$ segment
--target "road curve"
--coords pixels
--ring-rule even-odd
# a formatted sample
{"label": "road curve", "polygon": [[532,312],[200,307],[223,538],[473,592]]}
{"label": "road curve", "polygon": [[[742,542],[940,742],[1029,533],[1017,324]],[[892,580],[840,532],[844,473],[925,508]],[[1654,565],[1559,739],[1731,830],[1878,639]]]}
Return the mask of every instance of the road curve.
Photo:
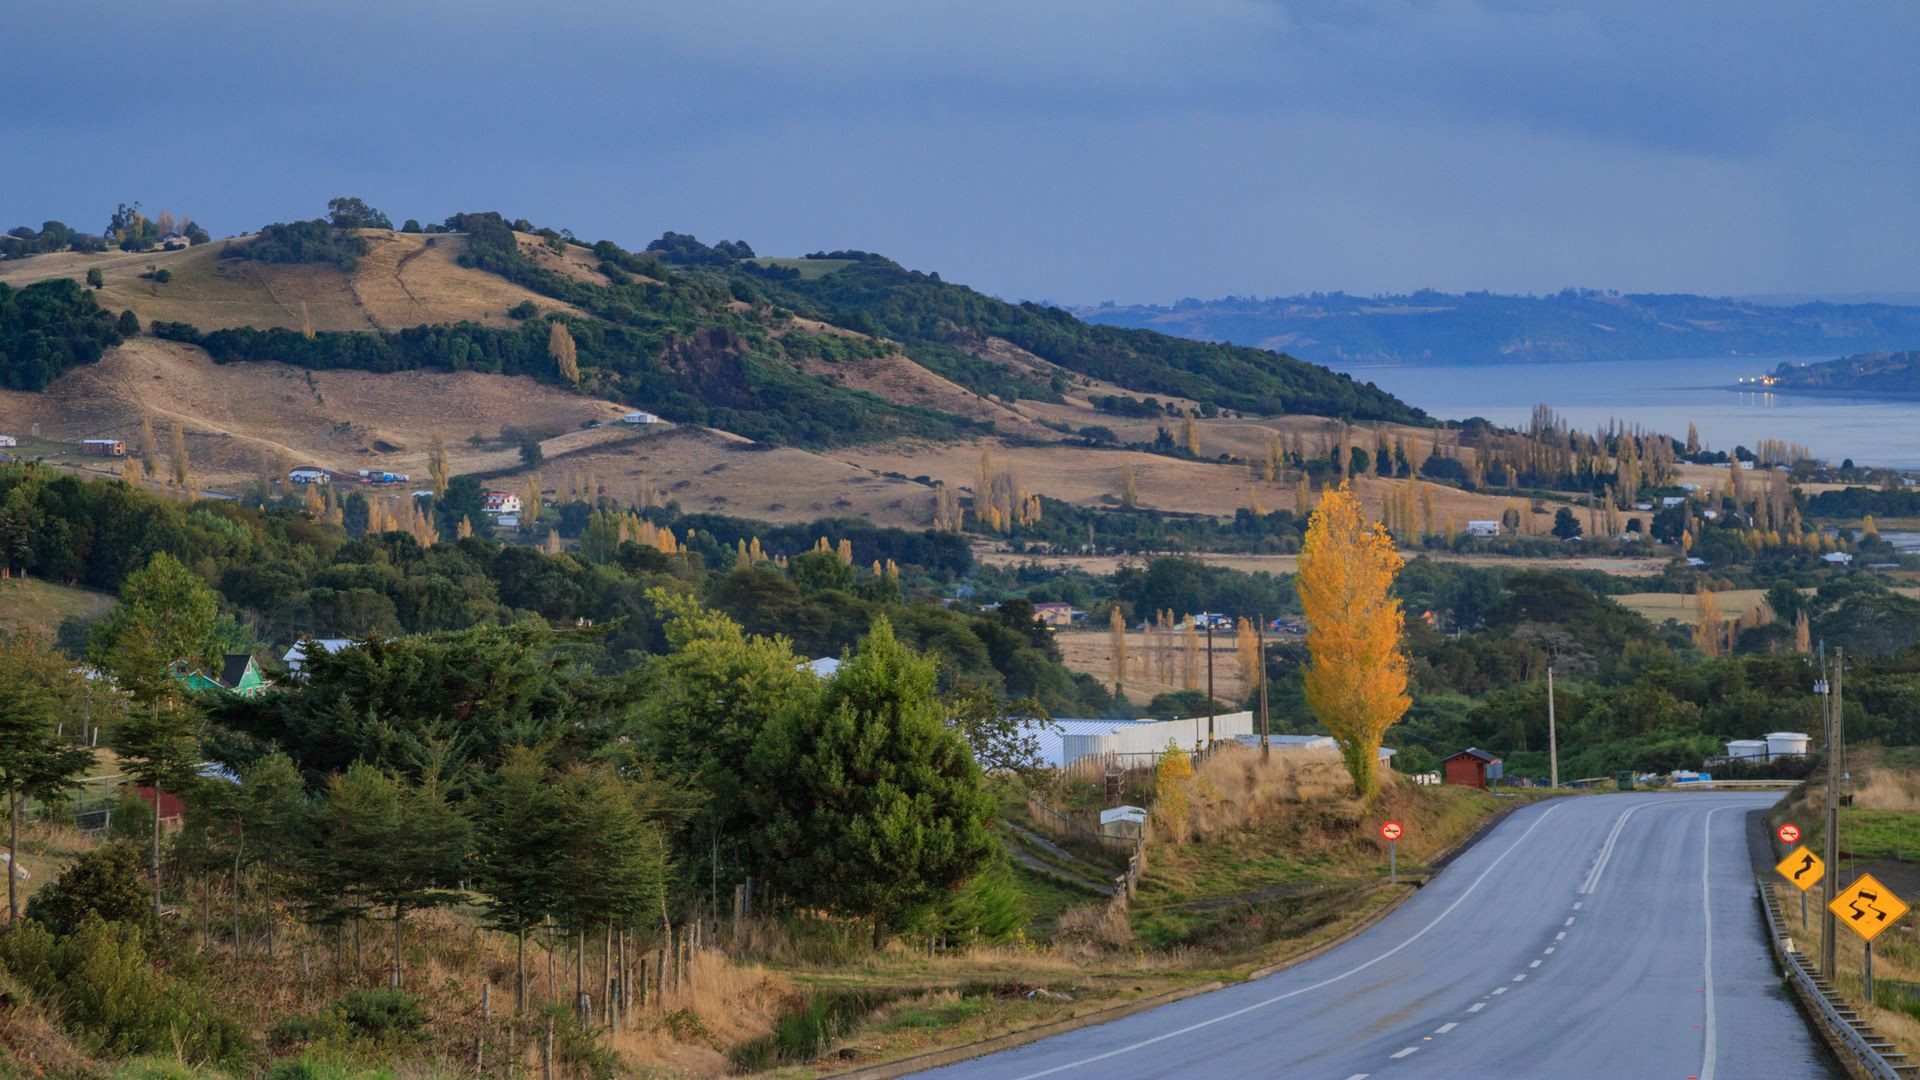
{"label": "road curve", "polygon": [[1655,793],[1570,797],[1526,807],[1512,814],[1392,914],[1349,942],[1281,973],[920,1075],[950,1080],[1285,1077],[1330,1080],[1504,1077],[1706,1080],[1798,1080],[1836,1076],[1775,974],[1760,925],[1746,834],[1746,815],[1775,801],[1773,793]]}

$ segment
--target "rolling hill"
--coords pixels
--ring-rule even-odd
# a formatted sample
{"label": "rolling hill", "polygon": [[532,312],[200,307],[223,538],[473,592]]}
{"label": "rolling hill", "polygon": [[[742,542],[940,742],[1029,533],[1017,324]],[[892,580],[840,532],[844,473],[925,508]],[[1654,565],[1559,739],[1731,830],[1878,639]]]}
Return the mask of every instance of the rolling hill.
{"label": "rolling hill", "polygon": [[[862,252],[793,260],[714,259],[703,245],[639,254],[510,226],[497,215],[455,215],[446,232],[359,231],[367,249],[351,264],[247,259],[247,236],[172,252],[39,255],[0,262],[0,287],[16,298],[100,271],[101,284],[71,302],[131,314],[142,330],[90,363],[84,350],[53,358],[63,372],[42,392],[0,391],[0,430],[26,436],[26,454],[116,473],[117,463],[80,459],[76,443],[87,437],[122,437],[137,451],[142,422],[152,423],[162,458],[181,427],[197,483],[233,491],[295,463],[424,475],[428,443],[440,436],[454,470],[562,490],[588,479],[622,502],[676,499],[685,509],[789,521],[852,513],[890,524],[925,525],[932,521],[935,480],[966,490],[985,452],[1035,492],[1096,507],[1115,503],[1124,463],[1134,463],[1143,505],[1224,516],[1250,504],[1288,505],[1292,488],[1252,478],[1247,467],[1275,436],[1324,437],[1333,417],[1394,430],[1423,431],[1425,416],[1373,387],[1280,354],[1087,325],[1056,309],[1009,304]],[[578,346],[579,386],[562,377],[547,350],[556,320]],[[1201,456],[1149,452],[1191,417]],[[670,421],[640,430],[608,422],[638,404]],[[542,461],[523,464],[520,443],[537,440]]]}

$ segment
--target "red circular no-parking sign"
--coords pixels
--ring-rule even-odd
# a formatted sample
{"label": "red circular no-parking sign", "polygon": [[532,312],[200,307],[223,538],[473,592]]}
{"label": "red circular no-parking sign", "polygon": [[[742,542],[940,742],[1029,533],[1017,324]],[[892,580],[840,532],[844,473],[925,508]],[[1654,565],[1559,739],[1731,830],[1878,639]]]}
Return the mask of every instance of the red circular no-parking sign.
{"label": "red circular no-parking sign", "polygon": [[1790,844],[1795,843],[1800,839],[1801,833],[1797,825],[1790,823],[1784,823],[1777,829],[1777,835],[1782,842]]}
{"label": "red circular no-parking sign", "polygon": [[1386,821],[1380,827],[1381,836],[1390,841],[1394,841],[1401,837],[1403,832],[1402,826],[1397,821]]}

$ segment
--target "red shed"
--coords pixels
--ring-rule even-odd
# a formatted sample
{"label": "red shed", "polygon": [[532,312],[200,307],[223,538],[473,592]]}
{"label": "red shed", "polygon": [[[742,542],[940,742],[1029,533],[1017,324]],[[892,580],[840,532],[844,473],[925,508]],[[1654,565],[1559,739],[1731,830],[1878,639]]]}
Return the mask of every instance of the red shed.
{"label": "red shed", "polygon": [[1502,776],[1502,759],[1485,751],[1471,747],[1444,759],[1442,763],[1444,783],[1486,788],[1489,780],[1499,780]]}

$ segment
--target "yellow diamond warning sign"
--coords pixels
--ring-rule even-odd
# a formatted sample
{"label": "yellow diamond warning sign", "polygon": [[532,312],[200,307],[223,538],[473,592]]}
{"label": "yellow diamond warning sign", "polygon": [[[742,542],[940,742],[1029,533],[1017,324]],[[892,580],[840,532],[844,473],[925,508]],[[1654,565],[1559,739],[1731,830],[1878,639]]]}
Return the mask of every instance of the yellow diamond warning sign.
{"label": "yellow diamond warning sign", "polygon": [[1825,866],[1824,861],[1807,848],[1797,848],[1775,867],[1776,871],[1790,883],[1803,892],[1811,888],[1823,879]]}
{"label": "yellow diamond warning sign", "polygon": [[1840,920],[1865,940],[1870,941],[1884,930],[1898,922],[1910,909],[1908,905],[1884,887],[1870,874],[1865,874],[1842,891],[1827,906]]}

